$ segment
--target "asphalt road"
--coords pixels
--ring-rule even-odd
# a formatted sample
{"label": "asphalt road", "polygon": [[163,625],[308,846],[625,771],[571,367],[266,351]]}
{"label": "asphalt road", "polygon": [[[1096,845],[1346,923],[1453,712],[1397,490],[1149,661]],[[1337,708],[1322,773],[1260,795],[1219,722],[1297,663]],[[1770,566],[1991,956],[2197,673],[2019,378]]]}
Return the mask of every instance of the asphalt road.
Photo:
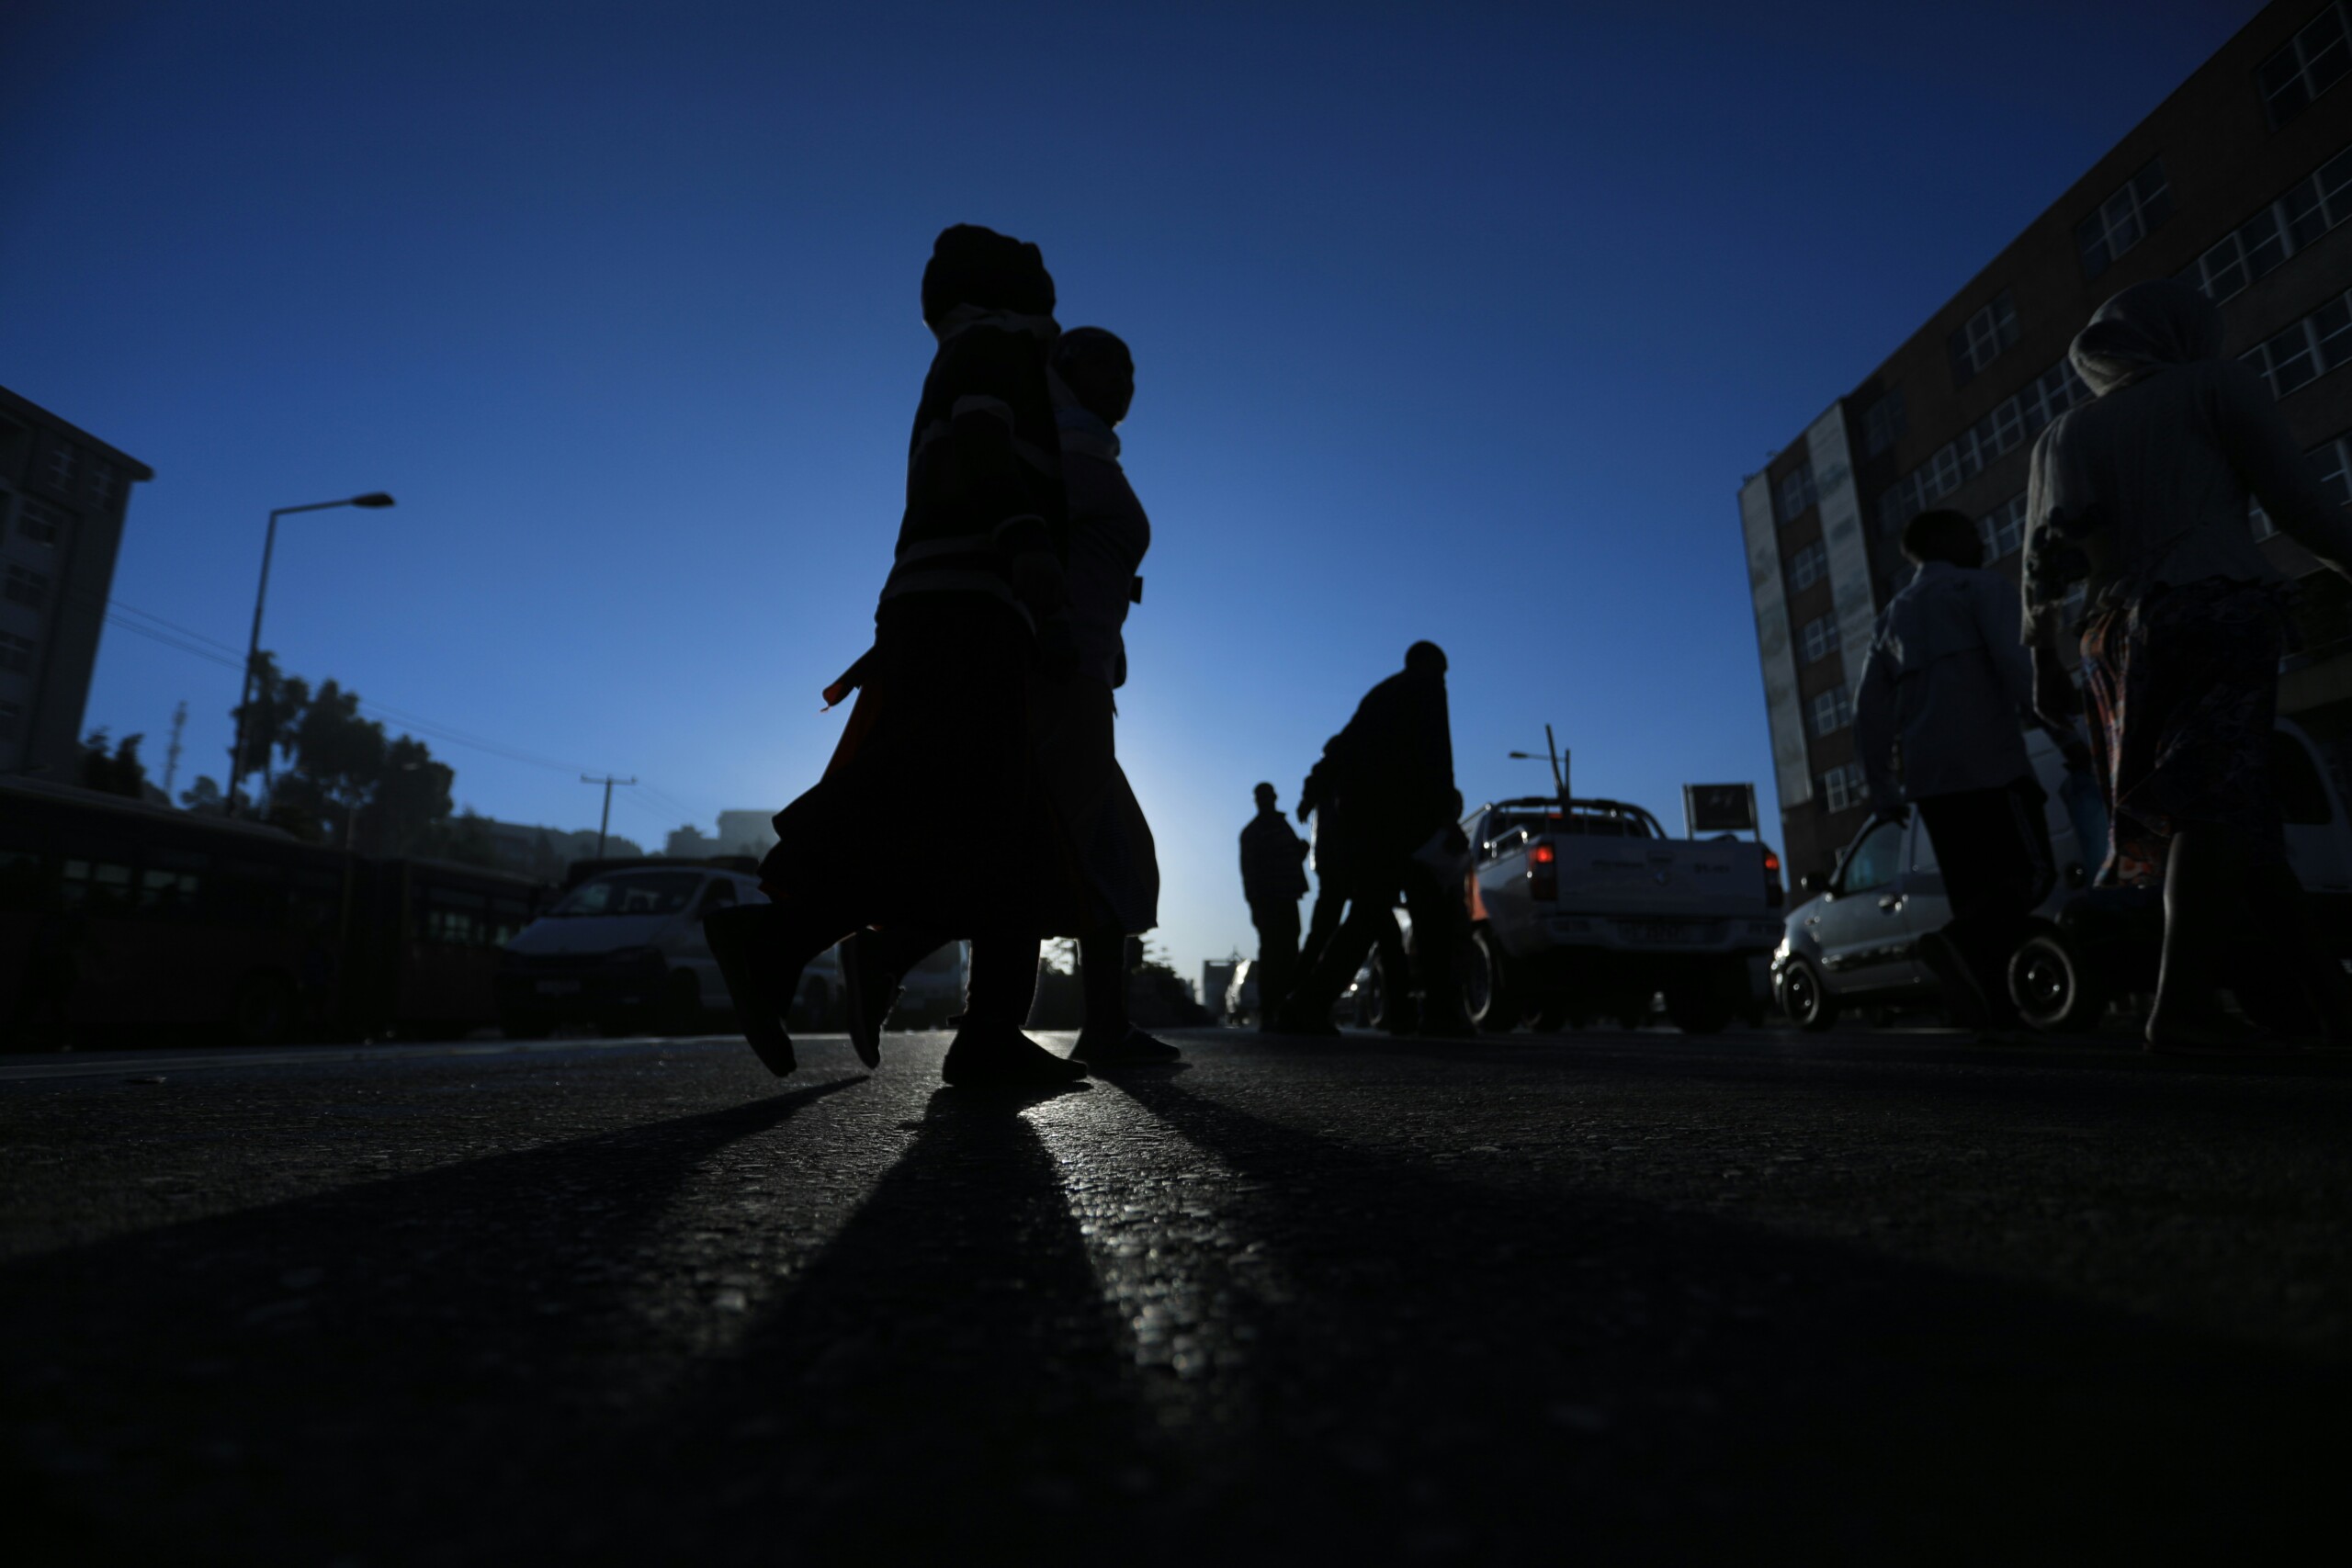
{"label": "asphalt road", "polygon": [[1454,1043],[1183,1034],[1189,1064],[1026,1100],[939,1089],[940,1035],[892,1036],[870,1077],[836,1038],[806,1043],[800,1074],[777,1083],[732,1041],[17,1059],[0,1064],[0,1484],[10,1561],[302,1563],[902,1562],[942,1554],[1042,1562],[1908,1561],[2246,1558],[2341,1534],[2352,1258],[2345,1245],[2352,1058],[2213,1065],[2147,1060],[2123,1044],[1991,1047],[1939,1033],[1684,1037],[1660,1031]]}

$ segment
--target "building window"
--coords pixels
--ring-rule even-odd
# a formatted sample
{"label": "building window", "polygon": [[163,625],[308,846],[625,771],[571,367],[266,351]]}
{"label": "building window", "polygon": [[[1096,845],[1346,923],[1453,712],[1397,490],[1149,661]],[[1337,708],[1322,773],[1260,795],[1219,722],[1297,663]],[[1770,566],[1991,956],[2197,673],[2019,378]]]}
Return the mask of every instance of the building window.
{"label": "building window", "polygon": [[18,565],[9,565],[4,582],[0,582],[0,597],[10,603],[20,604],[38,610],[45,601],[49,580],[46,575]]}
{"label": "building window", "polygon": [[2352,148],[2346,148],[2209,249],[2181,276],[2217,303],[2224,302],[2303,250],[2352,214]]}
{"label": "building window", "polygon": [[2282,398],[2345,364],[2352,355],[2352,291],[2348,291],[2248,351],[2241,357],[2262,376],[2275,397]]}
{"label": "building window", "polygon": [[1874,457],[1891,447],[1907,430],[1907,416],[1903,395],[1899,388],[1891,389],[1871,403],[1864,414],[1865,456]]}
{"label": "building window", "polygon": [[1834,615],[1826,615],[1807,622],[1803,628],[1802,642],[1804,661],[1808,663],[1817,660],[1838,650],[1840,645],[1839,629]]}
{"label": "building window", "polygon": [[2160,159],[2154,159],[2076,225],[2075,236],[2086,278],[2097,278],[2171,214],[2171,198]]}
{"label": "building window", "polygon": [[1778,486],[1777,496],[1780,522],[1784,525],[1814,504],[1815,494],[1813,472],[1808,460],[1782,478]]}
{"label": "building window", "polygon": [[110,508],[114,504],[119,491],[119,473],[110,463],[97,462],[93,464],[90,486],[90,501],[102,510]]}
{"label": "building window", "polygon": [[1841,682],[1816,695],[1812,701],[1811,713],[1813,734],[1817,739],[1825,737],[1851,723],[1851,707],[1845,686]]}
{"label": "building window", "polygon": [[2059,414],[2092,397],[2069,360],[2063,360],[2032,379],[1965,432],[1882,493],[1876,505],[1883,534],[1891,538],[1901,526],[2001,457],[2023,445]]}
{"label": "building window", "polygon": [[2020,549],[2024,529],[2027,498],[2026,492],[2019,491],[2002,505],[1979,520],[1979,529],[1984,544],[1987,563],[1999,559]]}
{"label": "building window", "polygon": [[1859,764],[1850,763],[1820,775],[1821,789],[1830,811],[1838,812],[1863,803],[1868,793],[1863,773]]}
{"label": "building window", "polygon": [[36,646],[28,639],[7,633],[0,633],[0,671],[21,673],[29,672]]}
{"label": "building window", "polygon": [[51,483],[61,491],[70,491],[73,480],[77,470],[79,454],[75,448],[62,440],[52,441],[49,453],[49,469]]}
{"label": "building window", "polygon": [[2346,7],[2340,0],[2317,15],[2256,70],[2256,80],[2274,127],[2286,125],[2352,68],[2352,22],[2347,22]]}
{"label": "building window", "polygon": [[2347,431],[2314,450],[2312,457],[2318,480],[2324,491],[2340,506],[2352,506],[2352,431]]}
{"label": "building window", "polygon": [[19,535],[39,545],[53,547],[59,536],[64,519],[63,514],[53,507],[28,498],[24,502],[20,511],[17,526]]}
{"label": "building window", "polygon": [[1788,568],[1789,589],[1792,593],[1806,589],[1826,574],[1826,555],[1825,543],[1817,540],[1807,545],[1791,558]]}
{"label": "building window", "polygon": [[1995,299],[1979,310],[1948,337],[1955,386],[1965,384],[2018,339],[2019,327],[2010,292],[2005,289]]}

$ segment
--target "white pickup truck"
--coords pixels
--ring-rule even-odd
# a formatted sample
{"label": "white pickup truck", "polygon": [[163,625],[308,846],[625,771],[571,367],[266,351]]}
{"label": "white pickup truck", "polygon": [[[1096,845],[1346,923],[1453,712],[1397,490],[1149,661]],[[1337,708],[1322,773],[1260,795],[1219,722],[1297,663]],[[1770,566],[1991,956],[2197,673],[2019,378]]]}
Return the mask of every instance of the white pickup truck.
{"label": "white pickup truck", "polygon": [[1472,946],[1464,969],[1464,1001],[1481,1029],[1502,1031],[1527,1021],[1544,1030],[1606,1017],[1632,1028],[1647,1015],[1653,997],[1663,993],[1671,1021],[1690,1033],[1717,1032],[1749,1008],[1751,960],[1781,942],[1784,897],[1778,858],[1764,844],[1730,839],[1669,839],[1649,811],[1614,800],[1532,797],[1483,805],[1463,822],[1473,862],[1465,880]]}

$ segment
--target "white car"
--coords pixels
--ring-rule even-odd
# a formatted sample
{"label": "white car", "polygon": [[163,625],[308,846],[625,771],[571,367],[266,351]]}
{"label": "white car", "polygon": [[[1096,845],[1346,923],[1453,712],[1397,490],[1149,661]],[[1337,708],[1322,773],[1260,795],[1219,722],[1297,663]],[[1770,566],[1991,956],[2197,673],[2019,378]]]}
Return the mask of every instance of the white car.
{"label": "white car", "polygon": [[[562,1022],[589,1022],[606,1034],[694,1032],[720,1021],[730,1004],[701,923],[711,910],[739,902],[765,902],[756,876],[687,862],[651,862],[599,872],[578,884],[505,945],[497,983],[501,1026],[511,1038],[540,1038]],[[842,993],[837,954],[830,950],[805,969],[794,1009],[793,1026],[807,1029],[831,1018]]]}

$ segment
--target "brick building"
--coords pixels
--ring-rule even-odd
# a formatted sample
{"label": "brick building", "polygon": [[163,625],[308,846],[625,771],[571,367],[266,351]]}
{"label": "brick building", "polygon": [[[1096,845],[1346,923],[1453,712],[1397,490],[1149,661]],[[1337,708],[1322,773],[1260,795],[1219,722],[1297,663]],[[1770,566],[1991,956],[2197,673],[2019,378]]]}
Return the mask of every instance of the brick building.
{"label": "brick building", "polygon": [[[2029,449],[2043,425],[2089,395],[2065,358],[2071,339],[2103,300],[2132,283],[2177,275],[2220,303],[2228,331],[2226,349],[2259,368],[2333,495],[2352,505],[2352,0],[2279,0],[2261,12],[1852,390],[1834,402],[1738,491],[1791,874],[1826,869],[1861,824],[1862,784],[1850,733],[1851,702],[1879,608],[1910,576],[1898,547],[1902,525],[1928,506],[1958,509],[1980,520],[1990,564],[2015,580],[2019,570]],[[2340,780],[2352,773],[2352,592],[2256,514],[2248,522],[2297,585],[2297,650],[2282,669],[2281,704],[2335,761]]]}
{"label": "brick building", "polygon": [[131,486],[154,477],[148,467],[6,389],[0,387],[0,773],[29,773],[65,783],[78,776],[83,720]]}

